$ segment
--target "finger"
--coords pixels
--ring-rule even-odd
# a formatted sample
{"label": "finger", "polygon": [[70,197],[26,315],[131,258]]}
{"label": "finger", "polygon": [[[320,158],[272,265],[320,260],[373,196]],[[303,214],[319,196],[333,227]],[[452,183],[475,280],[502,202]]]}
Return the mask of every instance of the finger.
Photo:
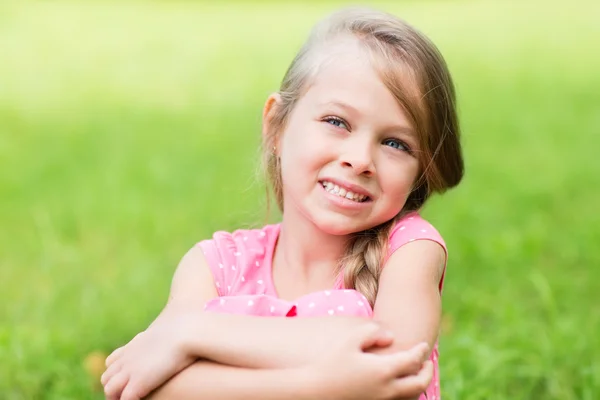
{"label": "finger", "polygon": [[130,376],[122,371],[111,378],[107,383],[104,388],[105,395],[107,400],[119,400],[122,392],[127,384],[129,377]]}
{"label": "finger", "polygon": [[114,362],[114,363],[110,365],[102,375],[100,380],[102,385],[106,385],[108,381],[120,371],[122,367],[122,363]]}
{"label": "finger", "polygon": [[394,338],[389,339],[392,335],[388,332],[381,329],[380,326],[374,323],[368,323],[358,329],[351,341],[351,345],[357,345],[363,351],[364,351],[376,345],[380,341],[386,342]]}
{"label": "finger", "polygon": [[122,353],[123,353],[125,346],[123,346],[116,349],[106,358],[105,363],[106,367],[109,367],[115,360],[119,358]]}
{"label": "finger", "polygon": [[421,342],[407,350],[408,355],[416,357],[422,364],[427,358],[429,351],[429,344],[425,342]]}
{"label": "finger", "polygon": [[415,351],[421,361],[424,362],[428,359],[430,348],[429,344],[425,342],[421,342],[409,350],[411,351]]}
{"label": "finger", "polygon": [[424,360],[426,358],[428,350],[428,346],[425,342],[415,346],[408,350],[389,355],[392,361],[393,366],[394,376],[398,377],[417,374],[422,369]]}
{"label": "finger", "polygon": [[141,398],[139,391],[136,389],[134,385],[130,384],[128,384],[122,392],[120,400],[140,400]]}
{"label": "finger", "polygon": [[391,332],[387,331],[382,331],[381,334],[373,345],[372,347],[383,348],[389,347],[393,342],[394,338],[393,334]]}
{"label": "finger", "polygon": [[433,376],[433,362],[427,360],[417,374],[405,376],[394,380],[393,385],[393,391],[397,397],[414,397],[424,392],[429,385]]}

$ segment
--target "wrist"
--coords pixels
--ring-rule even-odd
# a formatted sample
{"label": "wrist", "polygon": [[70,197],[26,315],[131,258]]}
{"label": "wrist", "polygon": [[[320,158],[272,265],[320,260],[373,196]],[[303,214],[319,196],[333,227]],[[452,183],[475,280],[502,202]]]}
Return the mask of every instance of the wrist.
{"label": "wrist", "polygon": [[290,374],[291,385],[298,399],[306,400],[321,399],[323,398],[334,399],[328,395],[326,381],[318,371],[314,368],[313,364],[300,367],[281,370]]}
{"label": "wrist", "polygon": [[300,398],[309,400],[320,399],[337,400],[341,398],[337,392],[331,387],[331,381],[325,371],[320,368],[317,368],[316,364],[311,362],[310,364],[295,368],[296,372],[295,379],[297,391],[300,395]]}
{"label": "wrist", "polygon": [[204,350],[209,346],[210,334],[207,328],[211,325],[208,321],[208,313],[200,312],[190,312],[186,315],[182,330],[181,350],[188,356],[203,357]]}

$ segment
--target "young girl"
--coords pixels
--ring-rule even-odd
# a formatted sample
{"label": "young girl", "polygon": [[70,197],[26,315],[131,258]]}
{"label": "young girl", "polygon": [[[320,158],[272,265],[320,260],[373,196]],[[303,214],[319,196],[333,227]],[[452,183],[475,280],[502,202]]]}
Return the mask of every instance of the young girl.
{"label": "young girl", "polygon": [[417,213],[431,194],[458,185],[463,173],[454,88],[444,60],[429,40],[409,25],[385,13],[364,9],[343,9],[318,23],[285,75],[280,91],[267,98],[263,115],[263,148],[266,170],[282,214],[282,222],[259,229],[215,233],[211,240],[202,241],[184,256],[174,276],[169,303],[151,326],[109,357],[102,381],[108,399],[137,399],[149,396],[158,399],[417,399],[440,399],[437,340],[441,309],[441,292],[446,262],[446,248],[438,232]]}

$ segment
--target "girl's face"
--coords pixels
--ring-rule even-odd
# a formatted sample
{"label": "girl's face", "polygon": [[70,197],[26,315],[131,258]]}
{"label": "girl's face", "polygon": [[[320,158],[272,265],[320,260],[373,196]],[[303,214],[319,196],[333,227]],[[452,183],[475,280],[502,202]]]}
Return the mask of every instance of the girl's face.
{"label": "girl's face", "polygon": [[299,213],[323,231],[330,234],[344,235],[369,229],[393,218],[403,207],[419,171],[419,163],[414,154],[419,151],[417,138],[401,107],[371,66],[365,53],[355,44],[346,46],[345,51],[338,53],[322,66],[313,83],[302,98],[298,101],[278,142],[277,150],[280,157],[283,186],[284,213]]}

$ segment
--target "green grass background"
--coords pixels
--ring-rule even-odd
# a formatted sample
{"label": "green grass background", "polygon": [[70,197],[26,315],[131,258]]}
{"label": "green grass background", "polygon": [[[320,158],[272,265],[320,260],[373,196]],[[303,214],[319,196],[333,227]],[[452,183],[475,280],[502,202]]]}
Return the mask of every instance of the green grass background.
{"label": "green grass background", "polygon": [[[91,351],[107,352],[131,338],[151,321],[165,302],[172,274],[180,257],[196,242],[216,231],[262,224],[265,217],[264,185],[256,179],[261,107],[268,93],[276,89],[286,67],[313,23],[344,2],[223,2],[59,2],[0,2],[0,399],[101,399],[83,363]],[[444,328],[441,340],[442,389],[445,399],[600,399],[600,249],[600,162],[597,157],[600,140],[600,3],[593,1],[439,1],[369,3],[400,15],[427,33],[444,52],[457,84],[463,127],[467,174],[460,188],[432,200],[423,213],[443,233],[451,252],[444,296]]]}

